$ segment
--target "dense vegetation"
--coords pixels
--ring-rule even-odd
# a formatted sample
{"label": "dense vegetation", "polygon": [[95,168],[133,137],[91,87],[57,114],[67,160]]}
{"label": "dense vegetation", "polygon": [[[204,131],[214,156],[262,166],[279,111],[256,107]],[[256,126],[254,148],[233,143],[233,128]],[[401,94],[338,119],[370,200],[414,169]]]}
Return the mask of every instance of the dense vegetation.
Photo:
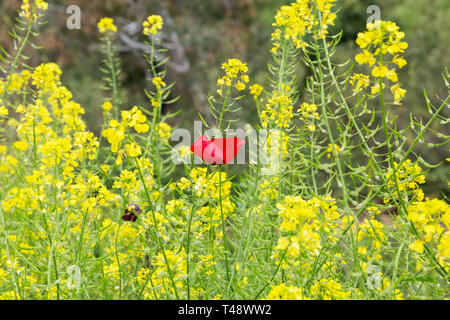
{"label": "dense vegetation", "polygon": [[[421,1],[382,1],[381,20],[365,23],[368,15],[364,1],[300,0],[280,6],[279,1],[260,0],[234,1],[136,1],[125,6],[122,1],[95,2],[80,0],[82,29],[70,30],[65,27],[65,2],[27,1],[1,3],[3,24],[2,35],[0,95],[0,299],[401,299],[448,298],[450,259],[450,208],[447,203],[447,174],[449,83],[448,60],[448,4],[437,0],[438,11]],[[181,145],[171,138],[182,133],[195,137]],[[205,131],[195,132],[194,120],[200,121]],[[16,22],[9,18],[18,9]]]}

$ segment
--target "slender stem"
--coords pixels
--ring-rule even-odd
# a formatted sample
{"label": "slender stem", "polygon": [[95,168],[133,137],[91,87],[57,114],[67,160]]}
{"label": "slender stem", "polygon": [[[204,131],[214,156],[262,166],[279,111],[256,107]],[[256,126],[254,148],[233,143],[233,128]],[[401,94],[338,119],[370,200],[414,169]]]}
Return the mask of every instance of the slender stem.
{"label": "slender stem", "polygon": [[[343,94],[332,68],[327,46],[326,39],[323,39],[325,53],[325,57],[333,84],[338,94],[343,107],[347,115],[350,119],[354,127],[367,154],[370,158],[373,165],[386,190],[393,201],[395,206],[398,208],[398,203],[391,189],[387,187],[388,183],[386,178],[366,141],[363,134],[356,121]],[[442,110],[449,100],[450,96],[448,96],[423,128],[411,145],[406,154],[400,163],[404,162],[406,158],[412,151],[419,140],[419,138],[431,124]],[[425,249],[431,260],[433,260],[439,268],[437,272],[447,279],[446,271],[445,270],[431,253],[428,247],[425,245]],[[418,233],[411,221],[408,220],[411,226],[412,231],[417,237]],[[408,212],[402,207],[404,209],[399,211],[404,215]],[[398,169],[393,168],[393,172]]]}
{"label": "slender stem", "polygon": [[190,287],[191,289],[190,280],[190,252],[191,232],[191,227],[194,214],[195,193],[193,190],[192,194],[193,200],[193,204],[191,208],[189,217],[188,222],[187,238],[186,253],[187,254],[186,259],[187,280],[187,299],[190,300]]}
{"label": "slender stem", "polygon": [[[174,280],[172,271],[168,260],[166,254],[163,242],[158,230],[157,231],[156,237],[164,259],[168,272],[170,280],[176,296],[177,300],[179,300],[179,296],[176,285]],[[139,163],[135,157],[135,163],[138,170],[139,177],[143,185],[147,199],[148,202],[150,206],[151,214],[152,218],[155,228],[158,226],[157,221],[154,210],[151,198],[142,173]]]}
{"label": "slender stem", "polygon": [[33,7],[33,12],[28,22],[27,29],[26,33],[13,61],[9,72],[8,74],[10,75],[8,79],[7,83],[3,92],[0,96],[0,102],[4,98],[8,90],[7,90],[12,80],[12,76],[15,71],[15,69],[22,52],[24,49],[27,43],[31,33],[33,23],[33,19],[31,18],[34,14],[34,9]]}
{"label": "slender stem", "polygon": [[[338,170],[339,183],[342,190],[343,197],[343,201],[345,206],[345,210],[348,212],[349,210],[348,195],[342,167],[340,158],[337,152],[335,144],[335,140],[332,133],[331,128],[329,124],[328,113],[326,106],[324,88],[324,77],[322,69],[322,57],[319,51],[319,48],[316,37],[315,40],[315,51],[317,59],[318,66],[317,71],[318,69],[320,92],[320,102],[322,110],[322,114],[326,128],[329,139],[332,145],[332,149]],[[327,52],[325,55],[327,56]],[[326,42],[325,45],[326,48]]]}
{"label": "slender stem", "polygon": [[111,75],[113,96],[112,97],[112,102],[114,110],[115,119],[118,119],[119,115],[118,97],[117,94],[117,78],[114,57],[115,59],[112,45],[111,40],[108,35],[106,37],[107,51],[108,65],[110,69]]}

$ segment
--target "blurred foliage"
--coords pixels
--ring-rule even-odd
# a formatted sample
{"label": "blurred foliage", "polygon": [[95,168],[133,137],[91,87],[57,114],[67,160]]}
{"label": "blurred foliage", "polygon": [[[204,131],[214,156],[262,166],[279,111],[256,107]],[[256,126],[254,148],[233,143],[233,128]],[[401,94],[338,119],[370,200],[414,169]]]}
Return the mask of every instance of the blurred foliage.
{"label": "blurred foliage", "polygon": [[[164,31],[166,35],[176,34],[183,50],[169,50],[173,61],[189,61],[188,72],[181,72],[169,67],[167,79],[176,82],[173,92],[181,97],[177,103],[166,107],[167,112],[183,111],[182,116],[171,119],[171,124],[191,128],[198,112],[206,114],[207,108],[206,93],[216,91],[216,78],[222,62],[228,58],[235,57],[248,62],[252,82],[263,83],[268,76],[266,64],[272,59],[269,52],[273,18],[278,7],[292,1],[284,0],[116,0],[102,1],[80,0],[52,0],[47,15],[48,22],[37,42],[42,46],[41,54],[32,54],[32,66],[42,62],[54,61],[64,69],[63,80],[87,111],[87,123],[98,134],[103,98],[101,88],[100,60],[96,24],[100,18],[106,16],[113,17],[120,32],[130,23],[136,22],[139,27],[149,14],[161,14],[165,19]],[[358,32],[363,30],[370,14],[366,12],[368,5],[378,5],[381,9],[381,19],[395,21],[405,33],[409,46],[406,55],[408,63],[399,76],[408,92],[402,107],[396,107],[393,113],[407,125],[410,111],[426,120],[428,116],[424,94],[424,88],[432,103],[437,105],[446,92],[441,75],[445,66],[449,66],[450,1],[446,0],[369,0],[337,0],[341,8],[334,31],[343,30],[342,40],[335,59],[341,62],[352,60],[356,51],[354,40]],[[128,48],[118,39],[119,49],[123,67],[121,96],[127,107],[138,104],[144,106],[149,104],[142,89],[147,87],[145,62],[138,50]],[[0,43],[7,49],[12,48],[8,31],[13,22],[20,1],[16,0],[0,1]],[[448,195],[447,182],[448,167],[445,163],[430,173],[427,193],[435,195],[441,191]],[[78,5],[81,9],[81,30],[69,30],[66,26],[66,10],[69,5]],[[448,147],[429,149],[421,155],[426,161],[437,164],[447,157]],[[254,122],[254,108],[251,99],[242,99],[242,124]],[[300,63],[299,68],[299,89],[301,93],[306,74]],[[446,134],[450,133],[448,128],[435,123],[433,130]],[[427,146],[423,145],[417,148],[420,153]],[[138,41],[138,35],[133,38]]]}

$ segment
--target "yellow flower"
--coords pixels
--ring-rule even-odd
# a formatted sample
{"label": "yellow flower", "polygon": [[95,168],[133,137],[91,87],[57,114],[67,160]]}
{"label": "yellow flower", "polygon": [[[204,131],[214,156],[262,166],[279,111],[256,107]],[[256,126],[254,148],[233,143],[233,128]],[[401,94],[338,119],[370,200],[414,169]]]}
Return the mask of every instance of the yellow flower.
{"label": "yellow flower", "polygon": [[[245,83],[249,81],[248,75],[245,73],[249,70],[246,64],[237,59],[228,59],[226,63],[223,63],[221,68],[225,71],[225,75],[221,77],[217,80],[217,84],[219,87],[226,86],[231,86],[234,80],[240,77],[240,80],[236,81],[234,86],[239,92],[245,89]],[[222,91],[220,88],[218,94],[222,95]]]}
{"label": "yellow flower", "polygon": [[142,150],[140,146],[137,144],[135,143],[125,144],[125,150],[128,155],[128,156],[132,157],[136,157],[141,155],[142,154]]}
{"label": "yellow flower", "polygon": [[261,113],[262,125],[265,129],[270,123],[274,123],[280,128],[287,128],[291,125],[291,120],[293,117],[293,103],[292,99],[289,95],[290,87],[282,85],[286,88],[281,92],[273,91],[272,96],[264,107],[264,109]]}
{"label": "yellow flower", "polygon": [[386,77],[387,74],[389,70],[388,69],[385,65],[378,65],[374,67],[372,71],[372,75],[375,77]]}
{"label": "yellow flower", "polygon": [[144,26],[143,34],[148,36],[149,35],[154,35],[158,33],[158,31],[162,29],[163,25],[163,20],[161,16],[157,15],[152,15],[148,17],[147,17],[146,21],[143,22],[143,28]]}
{"label": "yellow flower", "polygon": [[258,84],[255,83],[249,87],[250,91],[250,95],[251,93],[256,101],[257,99],[263,90],[263,87]]}
{"label": "yellow flower", "polygon": [[107,101],[105,101],[102,106],[102,107],[104,114],[105,115],[109,114],[113,106],[111,102]]}
{"label": "yellow flower", "polygon": [[[28,19],[32,18],[35,22],[36,21],[38,16],[37,15],[35,11],[34,12],[29,2],[29,0],[23,0],[22,4],[21,5],[19,15]],[[35,0],[34,3],[35,7],[37,10],[46,11],[48,8],[48,4],[46,1],[40,0]],[[33,16],[30,15],[33,13]]]}
{"label": "yellow flower", "polygon": [[397,83],[392,86],[391,87],[390,89],[394,97],[395,102],[400,102],[398,101],[402,100],[406,93],[406,90],[401,88],[399,84]]}
{"label": "yellow flower", "polygon": [[303,298],[302,289],[298,287],[292,286],[286,286],[286,285],[282,283],[282,284],[275,286],[272,285],[267,297],[268,300],[302,300]]}
{"label": "yellow flower", "polygon": [[32,84],[36,86],[40,91],[41,95],[42,94],[54,91],[60,84],[60,78],[62,71],[58,65],[54,63],[45,63],[36,67],[32,75]]}
{"label": "yellow flower", "polygon": [[367,88],[368,87],[370,83],[370,79],[369,76],[362,74],[355,74],[351,77],[350,82],[350,83],[353,87],[354,85],[354,92],[359,92],[363,89]]}
{"label": "yellow flower", "polygon": [[417,240],[415,241],[409,245],[409,248],[414,251],[415,251],[420,254],[424,252],[424,242],[421,240]]}
{"label": "yellow flower", "polygon": [[104,165],[100,165],[102,166],[100,167],[102,172],[106,174],[109,172],[110,166],[106,164],[102,164]]}
{"label": "yellow flower", "polygon": [[13,146],[17,149],[21,151],[26,151],[28,147],[28,143],[27,143],[24,141],[17,141],[13,143]]}
{"label": "yellow flower", "polygon": [[[371,66],[377,62],[383,60],[374,66],[371,73],[374,78],[386,78],[395,84],[391,88],[394,98],[396,104],[399,104],[400,100],[404,97],[406,91],[400,88],[398,84],[398,76],[395,68],[402,68],[408,63],[401,55],[409,45],[401,40],[405,37],[404,33],[399,31],[399,27],[395,23],[388,21],[375,21],[377,22],[367,24],[367,31],[358,33],[356,44],[363,50],[354,57],[358,64],[368,64]],[[381,88],[377,82],[370,88],[373,95],[384,89],[384,82]],[[367,77],[364,82],[365,87],[369,86],[370,81]],[[361,86],[357,87],[356,92],[363,84],[359,83]],[[392,65],[394,68],[390,68]]]}
{"label": "yellow flower", "polygon": [[[334,153],[333,149],[333,145],[332,144],[328,144],[328,146],[326,150],[327,154],[327,158],[330,158],[333,153]],[[334,149],[336,150],[336,154],[337,153],[341,152],[341,147],[339,145],[335,144],[334,145]]]}
{"label": "yellow flower", "polygon": [[164,87],[166,86],[166,84],[162,79],[161,77],[154,77],[152,80],[152,82],[156,88],[158,90],[159,90]]}
{"label": "yellow flower", "polygon": [[235,86],[238,91],[241,91],[245,89],[245,84],[240,81],[237,81],[236,85]]}
{"label": "yellow flower", "polygon": [[184,158],[190,156],[191,152],[190,147],[188,146],[181,146],[179,150],[179,156],[180,158]]}
{"label": "yellow flower", "polygon": [[355,58],[355,59],[358,64],[367,64],[371,65],[375,64],[376,60],[372,53],[367,50],[363,50],[363,52],[356,55]]}
{"label": "yellow flower", "polygon": [[328,31],[328,26],[333,25],[337,14],[331,12],[333,4],[336,0],[322,0],[317,2],[317,10],[320,14],[320,23],[317,19],[317,14],[315,10],[315,4],[308,0],[297,0],[296,2],[281,7],[277,12],[275,16],[275,22],[273,24],[276,28],[272,35],[273,47],[271,51],[275,54],[279,48],[282,36],[288,40],[292,40],[297,48],[302,48],[307,46],[307,44],[303,39],[307,32],[311,31],[314,24],[318,37],[324,39]]}
{"label": "yellow flower", "polygon": [[97,26],[99,30],[99,32],[103,34],[109,31],[113,32],[117,32],[117,29],[115,25],[114,26],[114,21],[113,19],[108,17],[104,17],[98,22]]}
{"label": "yellow flower", "polygon": [[398,66],[400,68],[401,68],[407,64],[407,61],[405,59],[398,55],[394,56],[394,57],[392,62]]}
{"label": "yellow flower", "polygon": [[171,126],[164,122],[159,122],[156,126],[156,131],[161,139],[166,140],[170,138],[171,134]]}
{"label": "yellow flower", "polygon": [[[418,200],[422,197],[423,199],[423,194],[418,193],[417,190],[420,190],[419,184],[425,184],[425,177],[422,173],[421,169],[418,163],[413,163],[408,159],[400,165],[394,161],[394,168],[396,169],[396,173],[395,177],[391,168],[387,169],[386,175],[388,187],[393,188],[393,192],[394,196],[402,196],[397,194],[396,188],[394,188],[397,184],[400,192],[404,192],[409,190],[413,191],[417,194]],[[392,200],[389,198],[385,198],[383,202],[388,203]],[[398,183],[393,179],[397,178],[397,182]]]}
{"label": "yellow flower", "polygon": [[8,109],[4,106],[0,106],[0,115],[3,116],[8,116]]}
{"label": "yellow flower", "polygon": [[351,291],[347,291],[342,288],[340,283],[334,280],[330,279],[322,279],[317,282],[312,286],[310,290],[313,297],[317,299],[331,300],[342,299],[348,299],[351,295]]}

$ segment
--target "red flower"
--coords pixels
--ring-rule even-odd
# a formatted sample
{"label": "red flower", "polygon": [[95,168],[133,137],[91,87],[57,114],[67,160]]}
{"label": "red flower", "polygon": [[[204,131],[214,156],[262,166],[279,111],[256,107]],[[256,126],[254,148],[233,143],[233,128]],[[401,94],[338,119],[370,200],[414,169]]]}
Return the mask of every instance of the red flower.
{"label": "red flower", "polygon": [[233,160],[236,156],[239,149],[245,144],[244,140],[235,137],[227,138],[219,138],[210,140],[204,136],[200,136],[194,143],[191,147],[191,151],[202,159],[206,163],[215,165],[218,164],[227,164]]}

